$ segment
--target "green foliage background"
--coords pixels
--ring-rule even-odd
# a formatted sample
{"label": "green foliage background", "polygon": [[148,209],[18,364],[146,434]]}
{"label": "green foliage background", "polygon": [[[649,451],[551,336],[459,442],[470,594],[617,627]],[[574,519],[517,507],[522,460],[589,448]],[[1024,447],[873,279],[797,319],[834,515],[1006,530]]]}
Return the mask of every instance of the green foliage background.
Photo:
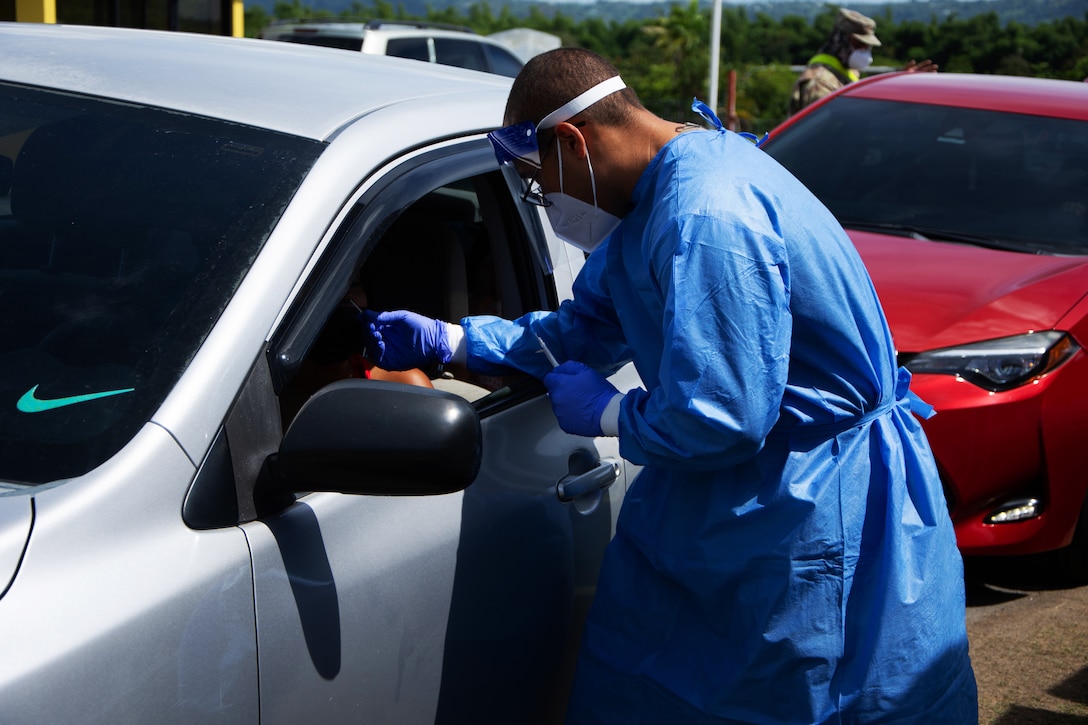
{"label": "green foliage background", "polygon": [[[356,0],[340,13],[313,9],[298,0],[277,0],[272,15],[256,4],[246,9],[246,35],[255,36],[274,19],[307,18],[424,20],[466,26],[484,35],[521,26],[559,35],[564,45],[591,49],[610,59],[648,107],[666,119],[691,120],[690,103],[693,95],[708,100],[710,9],[700,7],[697,0],[671,4],[663,14],[651,19],[606,20],[596,16],[577,20],[559,11],[546,12],[534,4],[525,12],[515,13],[507,3],[496,12],[482,0],[462,8],[451,6],[414,16],[385,0],[366,5]],[[889,5],[879,14],[874,13],[882,45],[874,50],[874,68],[896,69],[910,60],[933,59],[942,71],[1046,77],[1079,81],[1088,79],[1088,11],[1082,18],[1066,17],[1029,26],[1014,20],[1003,24],[995,11],[962,18],[952,13],[940,19],[894,21]],[[736,6],[723,6],[721,22],[719,116],[726,120],[729,71],[736,73],[735,118],[741,130],[762,133],[786,118],[789,92],[800,65],[804,65],[828,37],[839,6],[827,4],[811,18],[790,14],[778,18]]]}

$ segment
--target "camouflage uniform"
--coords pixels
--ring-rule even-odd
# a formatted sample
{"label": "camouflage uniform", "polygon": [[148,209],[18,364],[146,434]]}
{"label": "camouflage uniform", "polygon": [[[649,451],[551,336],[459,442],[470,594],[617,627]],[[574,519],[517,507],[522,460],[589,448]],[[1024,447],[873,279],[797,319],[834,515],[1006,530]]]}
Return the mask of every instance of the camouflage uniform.
{"label": "camouflage uniform", "polygon": [[852,51],[855,41],[876,47],[881,44],[874,34],[875,21],[855,11],[842,9],[837,17],[831,36],[816,56],[809,60],[807,66],[793,86],[789,107],[791,115],[808,105],[851,82],[858,80],[860,73],[849,69],[845,65]]}
{"label": "camouflage uniform", "polygon": [[[808,66],[801,74],[792,89],[789,107],[790,115],[849,83],[857,79],[851,77],[849,71],[833,57],[821,54],[810,60]],[[834,65],[820,60],[830,58],[837,61]]]}

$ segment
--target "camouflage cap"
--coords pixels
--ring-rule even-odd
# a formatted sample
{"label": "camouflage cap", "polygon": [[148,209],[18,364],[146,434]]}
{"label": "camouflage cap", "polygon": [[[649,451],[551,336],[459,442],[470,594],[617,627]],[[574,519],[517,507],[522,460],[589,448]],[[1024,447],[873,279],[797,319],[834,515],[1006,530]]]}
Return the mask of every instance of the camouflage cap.
{"label": "camouflage cap", "polygon": [[882,44],[874,33],[876,24],[874,20],[855,11],[844,8],[840,10],[835,23],[835,29],[848,34],[855,40],[870,46],[878,46]]}

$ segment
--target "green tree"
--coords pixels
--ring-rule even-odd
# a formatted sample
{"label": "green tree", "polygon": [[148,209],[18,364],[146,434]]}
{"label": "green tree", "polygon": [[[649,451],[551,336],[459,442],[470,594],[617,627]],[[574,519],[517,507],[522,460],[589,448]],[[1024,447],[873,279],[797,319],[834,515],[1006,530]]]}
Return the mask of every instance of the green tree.
{"label": "green tree", "polygon": [[699,8],[697,0],[691,0],[685,7],[674,3],[668,15],[645,27],[644,32],[650,43],[650,61],[645,68],[645,76],[641,79],[646,85],[646,95],[656,102],[664,101],[674,103],[679,99],[687,99],[688,105],[692,96],[706,97],[709,72],[709,19]]}
{"label": "green tree", "polygon": [[751,33],[746,11],[743,7],[723,7],[722,12],[720,42],[720,60],[728,66],[736,67],[750,60],[751,54],[749,47]]}
{"label": "green tree", "polygon": [[246,7],[244,15],[244,33],[246,37],[256,38],[263,29],[268,26],[272,19],[264,8],[258,5],[254,5]]}
{"label": "green tree", "polygon": [[[416,18],[388,0],[354,1],[337,18],[420,19],[470,27],[486,34],[521,26],[559,35],[563,45],[588,48],[610,59],[650,109],[672,120],[692,119],[690,104],[692,95],[708,100],[709,13],[694,0],[671,2],[666,13],[650,21],[633,18],[607,21],[578,6],[570,6],[581,20],[548,6],[532,4],[525,10],[505,2],[496,16],[489,0],[474,0],[437,9],[428,6],[424,18]],[[1063,78],[1080,81],[1088,75],[1088,14],[1027,26],[1028,15],[1013,13],[1006,23],[996,11],[984,12],[963,18],[954,13],[944,17],[895,23],[890,5],[875,16],[882,45],[877,52],[877,64],[899,66],[910,60],[933,59],[944,72],[993,73]],[[777,20],[767,13],[754,13],[742,6],[726,5],[722,10],[719,78],[723,86],[730,68],[738,71],[736,110],[744,129],[760,133],[786,117],[786,103],[795,75],[789,65],[803,65],[822,46],[830,34],[840,6],[827,3],[809,18],[789,13]],[[274,19],[332,17],[328,10],[316,10],[299,0],[277,0],[271,15],[255,4],[246,9],[246,34],[254,36]],[[727,104],[719,91],[720,106]]]}
{"label": "green tree", "polygon": [[740,130],[761,133],[768,131],[788,116],[788,100],[796,75],[788,65],[771,64],[766,66],[749,66],[745,71],[738,73],[737,86],[736,112],[741,125]]}
{"label": "green tree", "polygon": [[1088,14],[1084,23],[1078,23],[1072,18],[1065,18],[1056,22],[1039,24],[1025,33],[1033,43],[1033,56],[1031,60],[1043,65],[1037,66],[1039,73],[1069,80],[1083,80],[1085,76],[1077,70],[1078,62],[1088,57]]}
{"label": "green tree", "polygon": [[883,44],[880,49],[881,62],[891,64],[902,63],[909,60],[916,60],[933,59],[932,54],[935,50],[927,47],[927,29],[924,23],[917,21],[909,21],[895,25],[890,25],[887,31],[881,29],[880,36]]}

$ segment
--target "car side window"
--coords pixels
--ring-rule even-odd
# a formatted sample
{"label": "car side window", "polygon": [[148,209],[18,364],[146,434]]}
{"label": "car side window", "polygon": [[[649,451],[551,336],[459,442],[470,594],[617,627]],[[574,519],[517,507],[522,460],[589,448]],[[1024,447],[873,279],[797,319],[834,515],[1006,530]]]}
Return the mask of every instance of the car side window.
{"label": "car side window", "polygon": [[487,72],[488,64],[484,54],[483,44],[474,40],[439,37],[434,38],[436,63]]}
{"label": "car side window", "polygon": [[[415,191],[401,203],[395,190],[377,194],[379,202],[357,205],[360,215],[347,221],[333,253],[341,256],[327,260],[329,275],[343,280],[317,285],[327,298],[321,307],[332,307],[328,313],[311,315],[306,323],[314,340],[285,374],[279,400],[285,428],[303,403],[321,387],[346,378],[382,379],[443,389],[477,402],[521,375],[511,370],[509,376],[484,376],[456,368],[417,370],[395,376],[373,366],[365,356],[357,320],[361,309],[382,310],[406,309],[437,319],[455,322],[470,315],[496,315],[512,318],[531,310],[556,306],[554,286],[535,252],[531,216],[520,214],[503,173],[493,167],[485,172],[451,179],[420,194],[421,187],[403,184]],[[421,168],[421,179],[432,176]],[[475,157],[485,159],[483,148]]]}
{"label": "car side window", "polygon": [[386,48],[386,55],[396,57],[429,62],[430,60],[427,38],[419,37],[417,38],[391,38],[387,41]]}
{"label": "car side window", "polygon": [[487,44],[483,46],[489,62],[492,74],[493,73],[510,77],[516,77],[523,65],[521,61],[512,53],[504,49],[494,45]]}

